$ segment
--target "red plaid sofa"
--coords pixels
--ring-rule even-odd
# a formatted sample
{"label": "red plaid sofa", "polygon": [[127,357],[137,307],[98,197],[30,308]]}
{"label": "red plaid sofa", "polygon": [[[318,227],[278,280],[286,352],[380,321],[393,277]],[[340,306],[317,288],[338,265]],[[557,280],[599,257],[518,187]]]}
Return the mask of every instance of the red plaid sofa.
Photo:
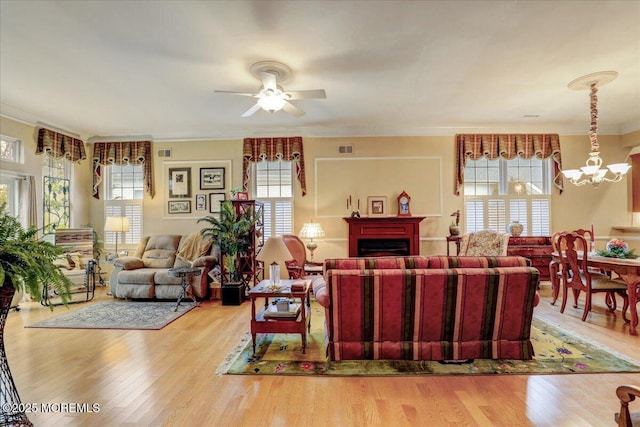
{"label": "red plaid sofa", "polygon": [[533,353],[530,337],[530,328],[534,306],[538,303],[537,289],[540,273],[529,265],[529,260],[521,257],[479,257],[410,256],[406,257],[345,258],[325,260],[324,279],[313,282],[314,297],[325,309],[325,328],[327,352],[331,360],[400,359],[411,360],[532,359]]}

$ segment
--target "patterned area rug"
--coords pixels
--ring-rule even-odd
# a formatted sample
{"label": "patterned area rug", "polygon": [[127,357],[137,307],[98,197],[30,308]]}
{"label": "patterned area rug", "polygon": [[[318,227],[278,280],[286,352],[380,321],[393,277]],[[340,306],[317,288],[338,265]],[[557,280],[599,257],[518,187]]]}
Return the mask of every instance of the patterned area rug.
{"label": "patterned area rug", "polygon": [[129,329],[158,330],[169,324],[195,307],[192,302],[182,302],[177,312],[173,312],[176,302],[138,302],[126,301],[99,302],[26,326],[30,328],[60,328],[83,329]]}
{"label": "patterned area rug", "polygon": [[510,360],[495,360],[477,359],[469,363],[453,364],[445,364],[435,361],[398,361],[376,360],[331,362],[324,356],[324,335],[323,331],[324,313],[322,307],[315,303],[312,306],[312,328],[307,343],[306,354],[301,353],[301,338],[299,334],[258,334],[255,356],[252,350],[251,335],[247,334],[228,356],[216,372],[220,374],[279,375],[371,376],[435,375],[538,374],[602,373],[607,372],[640,372],[640,366],[583,339],[573,336],[534,318],[532,328],[532,341],[536,357],[532,361]]}

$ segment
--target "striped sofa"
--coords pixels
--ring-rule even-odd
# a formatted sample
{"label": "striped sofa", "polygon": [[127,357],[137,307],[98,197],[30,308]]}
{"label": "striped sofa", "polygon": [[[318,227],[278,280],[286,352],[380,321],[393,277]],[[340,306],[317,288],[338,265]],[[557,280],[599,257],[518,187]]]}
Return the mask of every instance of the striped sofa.
{"label": "striped sofa", "polygon": [[534,306],[538,303],[537,289],[539,271],[529,266],[529,260],[521,257],[479,257],[409,256],[403,257],[350,258],[328,259],[324,265],[324,281],[315,281],[313,287],[315,298],[325,309],[325,328],[327,352],[331,360],[399,359],[414,360],[462,360],[479,358],[486,359],[532,359],[533,353],[530,337],[530,328]]}

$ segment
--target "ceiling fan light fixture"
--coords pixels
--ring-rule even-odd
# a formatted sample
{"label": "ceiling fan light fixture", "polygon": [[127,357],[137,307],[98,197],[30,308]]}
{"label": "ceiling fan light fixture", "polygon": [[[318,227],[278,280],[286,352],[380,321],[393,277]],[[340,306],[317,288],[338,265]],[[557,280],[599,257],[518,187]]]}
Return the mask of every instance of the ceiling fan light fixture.
{"label": "ceiling fan light fixture", "polygon": [[267,95],[259,98],[258,103],[263,110],[273,113],[282,109],[285,104],[285,100],[278,96],[274,95]]}

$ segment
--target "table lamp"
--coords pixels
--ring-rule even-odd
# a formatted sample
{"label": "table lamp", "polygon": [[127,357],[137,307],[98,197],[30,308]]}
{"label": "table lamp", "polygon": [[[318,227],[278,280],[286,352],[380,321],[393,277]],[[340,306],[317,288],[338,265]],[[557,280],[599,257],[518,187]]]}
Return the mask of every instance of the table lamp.
{"label": "table lamp", "polygon": [[280,263],[293,259],[293,257],[289,251],[281,237],[270,237],[259,252],[256,258],[257,260],[262,262],[266,265],[269,265],[269,279],[273,285],[278,285],[280,278]]}
{"label": "table lamp", "polygon": [[130,229],[129,219],[125,217],[119,217],[107,216],[104,228],[105,232],[116,232],[115,251],[116,255],[118,255],[118,250],[117,246],[119,233],[128,232]]}
{"label": "table lamp", "polygon": [[310,260],[313,261],[313,255],[314,251],[317,247],[317,244],[312,240],[315,238],[320,238],[325,236],[325,233],[322,227],[319,223],[309,222],[311,223],[304,223],[302,228],[299,233],[300,238],[307,238],[311,241],[305,246],[310,252]]}

